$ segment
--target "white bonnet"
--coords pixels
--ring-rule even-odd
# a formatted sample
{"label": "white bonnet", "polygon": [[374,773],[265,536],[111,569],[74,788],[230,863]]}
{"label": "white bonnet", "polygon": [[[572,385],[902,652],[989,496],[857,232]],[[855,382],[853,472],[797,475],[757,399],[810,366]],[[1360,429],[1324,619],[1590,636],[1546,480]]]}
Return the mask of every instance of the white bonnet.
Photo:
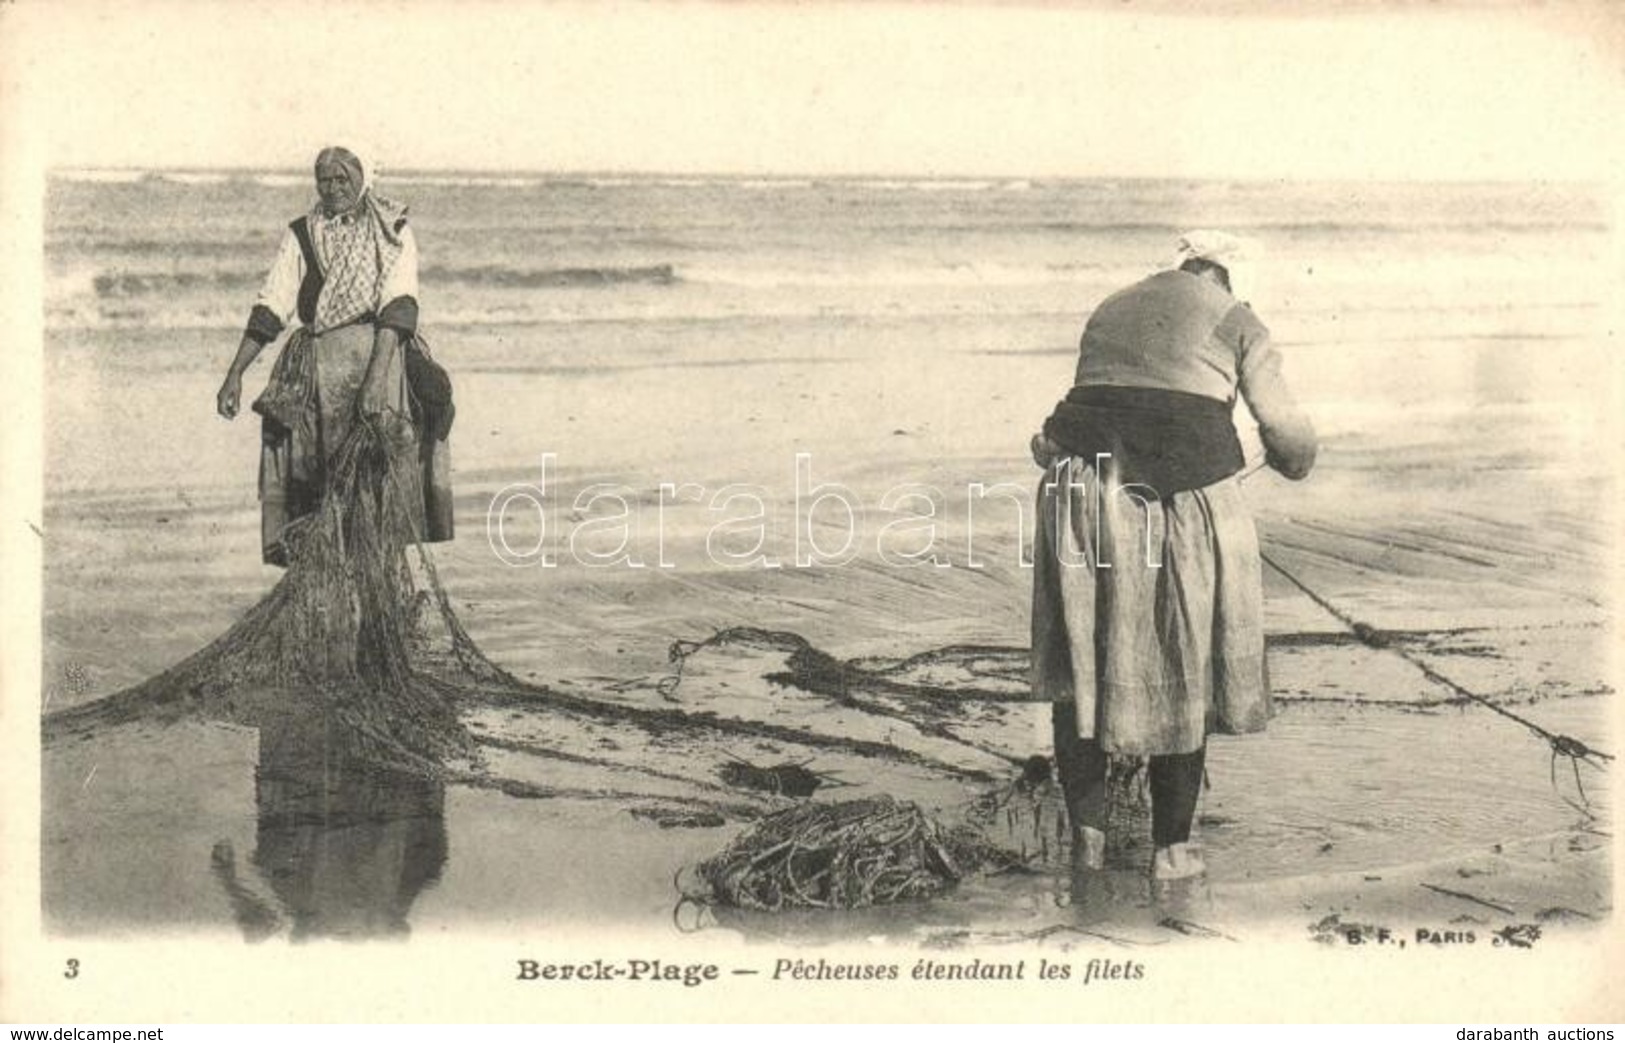
{"label": "white bonnet", "polygon": [[1223,267],[1229,275],[1232,293],[1238,300],[1249,301],[1256,290],[1257,265],[1263,254],[1262,244],[1258,240],[1217,230],[1200,229],[1184,233],[1176,242],[1176,256],[1171,267],[1177,267],[1190,260],[1203,260]]}

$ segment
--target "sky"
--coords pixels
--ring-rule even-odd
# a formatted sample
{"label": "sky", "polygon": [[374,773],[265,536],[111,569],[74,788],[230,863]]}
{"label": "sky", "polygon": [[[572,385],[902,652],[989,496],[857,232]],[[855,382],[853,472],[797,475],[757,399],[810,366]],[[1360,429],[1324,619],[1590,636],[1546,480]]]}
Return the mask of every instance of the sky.
{"label": "sky", "polygon": [[646,4],[177,2],[135,4],[23,0],[0,10],[0,101],[31,154],[56,167],[301,168],[327,142],[359,143],[385,169],[536,170],[952,175],[1407,179],[1610,178],[1625,134],[1625,5],[1497,4],[1218,4],[1199,17],[1174,2],[1050,4]]}

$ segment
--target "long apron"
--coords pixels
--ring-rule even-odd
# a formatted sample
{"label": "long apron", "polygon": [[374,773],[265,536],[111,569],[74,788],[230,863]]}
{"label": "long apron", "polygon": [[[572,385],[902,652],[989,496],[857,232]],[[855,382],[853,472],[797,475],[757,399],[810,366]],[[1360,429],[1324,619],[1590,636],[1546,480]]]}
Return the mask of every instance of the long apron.
{"label": "long apron", "polygon": [[1255,526],[1236,477],[1160,499],[1107,479],[1102,487],[1091,460],[1062,456],[1048,468],[1039,488],[1032,626],[1032,678],[1035,695],[1046,701],[1074,704],[1078,736],[1098,740],[1107,752],[1130,755],[1186,754],[1202,746],[1208,734],[1260,732],[1274,712],[1265,668],[1261,564]]}
{"label": "long apron", "polygon": [[[358,323],[314,335],[296,332],[293,337],[307,339],[302,345],[291,338],[284,353],[311,352],[312,402],[292,428],[268,425],[262,442],[259,487],[262,512],[262,552],[266,564],[287,565],[287,550],[283,536],[289,524],[314,511],[319,505],[328,464],[359,419],[360,390],[373,352],[375,329],[371,323]],[[432,456],[423,452],[411,423],[403,353],[398,344],[386,359],[385,384],[389,391],[383,421],[397,425],[397,443],[403,446],[392,467],[395,485],[405,506],[412,537],[426,540],[423,486],[423,470],[432,463]],[[298,360],[278,359],[278,365],[299,366]],[[445,443],[439,441],[431,452],[439,451],[444,459]]]}

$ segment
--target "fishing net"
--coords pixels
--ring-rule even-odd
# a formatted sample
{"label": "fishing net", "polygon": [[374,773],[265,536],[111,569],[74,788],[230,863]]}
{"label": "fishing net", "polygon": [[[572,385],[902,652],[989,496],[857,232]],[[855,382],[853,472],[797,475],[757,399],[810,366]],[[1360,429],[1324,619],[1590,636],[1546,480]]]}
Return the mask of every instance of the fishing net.
{"label": "fishing net", "polygon": [[[1028,675],[1030,651],[1025,648],[984,645],[951,645],[897,659],[840,660],[793,632],[731,626],[699,641],[675,641],[668,652],[675,670],[659,684],[661,693],[670,698],[681,684],[688,659],[709,648],[731,646],[786,653],[785,669],[763,675],[771,682],[826,696],[849,708],[910,722],[923,734],[951,740],[973,750],[1009,758],[1007,753],[956,732],[955,721],[965,721],[964,707],[1033,702]],[[1492,699],[1457,682],[1421,657],[1438,634],[1384,631],[1354,618],[1316,592],[1267,554],[1263,561],[1347,628],[1343,634],[1307,635],[1311,643],[1356,645],[1395,656],[1409,664],[1436,693],[1426,698],[1372,704],[1355,694],[1340,700],[1353,705],[1380,705],[1399,711],[1479,706],[1520,726],[1549,747],[1554,790],[1562,764],[1573,778],[1572,795],[1560,795],[1577,810],[1589,815],[1592,804],[1579,769],[1601,770],[1613,762],[1615,756],[1571,736],[1554,732],[1509,709],[1508,704],[1539,698],[1527,692],[1509,692]],[[1112,756],[1108,775],[1113,833],[1122,832],[1125,840],[1140,835],[1140,825],[1149,819],[1148,780],[1144,758]],[[1277,703],[1339,701],[1324,698],[1276,694]]]}
{"label": "fishing net", "polygon": [[[1070,830],[1062,797],[1047,757],[1034,756],[1005,784],[988,789],[963,804],[931,814],[916,804],[883,795],[836,802],[807,802],[764,817],[716,854],[679,877],[680,902],[700,907],[777,913],[792,909],[857,909],[939,897],[970,877],[1018,870],[1058,871],[1070,865]],[[1149,801],[1142,758],[1114,758],[1108,777],[1108,830],[1111,865],[1125,866],[1149,853]]]}
{"label": "fishing net", "polygon": [[[1039,754],[1020,759],[986,741],[987,708],[1032,702],[1025,649],[974,645],[951,646],[901,658],[838,659],[793,632],[740,627],[723,629],[702,640],[674,642],[669,653],[675,669],[658,685],[662,696],[676,698],[689,659],[709,648],[750,648],[783,656],[783,668],[763,673],[765,679],[872,715],[908,721],[922,734],[957,743],[968,751],[1001,756],[1011,765],[1011,776],[960,804],[935,808],[932,816],[914,806],[885,800],[809,805],[766,820],[694,870],[694,882],[681,888],[684,902],[695,906],[780,911],[796,908],[854,908],[940,895],[971,875],[1017,869],[1060,871],[1071,862],[1071,831],[1064,798],[1050,759]],[[1140,756],[1111,756],[1107,763],[1106,866],[1121,869],[1145,866],[1152,852],[1148,761]],[[1422,663],[1423,676],[1446,689],[1445,706],[1485,701]],[[1572,751],[1601,765],[1612,758],[1570,739],[1536,731],[1553,742],[1554,756]],[[1375,648],[1391,648],[1396,638],[1352,629],[1352,639]],[[1498,705],[1489,706],[1498,713],[1528,724]]]}
{"label": "fishing net", "polygon": [[[987,790],[951,812],[986,842],[1006,852],[1018,865],[1035,870],[1061,870],[1070,866],[1071,832],[1064,794],[1047,757],[1035,755],[1024,765],[1020,774],[1007,784]],[[1146,864],[1152,852],[1150,836],[1151,812],[1147,758],[1134,756],[1112,756],[1108,758],[1105,826],[1107,865],[1112,868],[1126,868]]]}
{"label": "fishing net", "polygon": [[[708,649],[730,646],[784,654],[784,669],[766,672],[766,681],[817,695],[866,714],[904,721],[924,736],[947,740],[1010,765],[1007,776],[990,780],[970,800],[940,810],[941,815],[1003,852],[1008,860],[1033,868],[1065,867],[1070,857],[1070,832],[1064,797],[1049,757],[1035,754],[1023,756],[971,736],[976,727],[966,715],[992,707],[1032,703],[1027,649],[988,645],[952,645],[896,659],[841,660],[795,633],[747,626],[721,629],[701,641],[675,641],[668,652],[674,671],[656,686],[669,699],[680,690],[687,660]],[[1106,831],[1111,862],[1127,866],[1149,857],[1151,812],[1146,757],[1114,754],[1108,758]],[[792,764],[763,769],[744,763],[726,765],[724,777],[741,786],[774,790],[792,796],[809,796],[821,780]],[[804,778],[811,783],[799,791],[787,783]]]}
{"label": "fishing net", "polygon": [[[290,565],[276,586],[237,623],[198,653],[140,684],[78,710],[52,715],[47,729],[71,729],[143,718],[175,719],[187,714],[257,726],[310,714],[332,722],[356,755],[373,762],[428,770],[473,753],[475,745],[457,717],[454,701],[459,689],[503,676],[488,662],[458,624],[426,554],[419,555],[422,583],[407,556],[415,541],[405,496],[417,486],[403,479],[403,468],[416,463],[415,443],[407,429],[382,423],[359,423],[329,461],[320,506],[285,531]],[[438,643],[429,617],[439,614]]]}
{"label": "fishing net", "polygon": [[806,803],[767,816],[693,871],[695,880],[681,885],[685,899],[703,904],[759,911],[780,911],[787,908],[851,909],[932,898],[950,889],[973,872],[1009,868],[1016,860],[972,829],[945,827],[913,803],[882,796],[832,803]]}

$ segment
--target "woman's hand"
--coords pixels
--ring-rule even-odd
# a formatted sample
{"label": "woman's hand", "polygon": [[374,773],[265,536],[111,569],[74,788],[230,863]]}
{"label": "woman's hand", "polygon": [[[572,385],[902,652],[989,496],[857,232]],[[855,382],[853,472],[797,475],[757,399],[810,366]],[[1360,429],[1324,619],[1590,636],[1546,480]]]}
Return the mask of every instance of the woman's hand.
{"label": "woman's hand", "polygon": [[235,356],[229,367],[225,378],[217,394],[217,411],[220,416],[228,420],[234,419],[238,412],[241,398],[241,382],[242,375],[252,363],[262,349],[262,344],[252,336],[245,334],[240,343]]}
{"label": "woman's hand", "polygon": [[1047,437],[1043,432],[1032,435],[1029,448],[1034,461],[1041,469],[1047,469],[1064,451],[1062,447]]}
{"label": "woman's hand", "polygon": [[397,355],[400,346],[399,335],[392,327],[380,326],[375,331],[372,353],[359,391],[358,410],[361,417],[365,419],[377,418],[392,407],[387,378],[390,369],[389,360]]}
{"label": "woman's hand", "polygon": [[217,394],[217,411],[220,416],[228,420],[234,419],[238,412],[241,395],[241,375],[233,370],[228,373]]}

